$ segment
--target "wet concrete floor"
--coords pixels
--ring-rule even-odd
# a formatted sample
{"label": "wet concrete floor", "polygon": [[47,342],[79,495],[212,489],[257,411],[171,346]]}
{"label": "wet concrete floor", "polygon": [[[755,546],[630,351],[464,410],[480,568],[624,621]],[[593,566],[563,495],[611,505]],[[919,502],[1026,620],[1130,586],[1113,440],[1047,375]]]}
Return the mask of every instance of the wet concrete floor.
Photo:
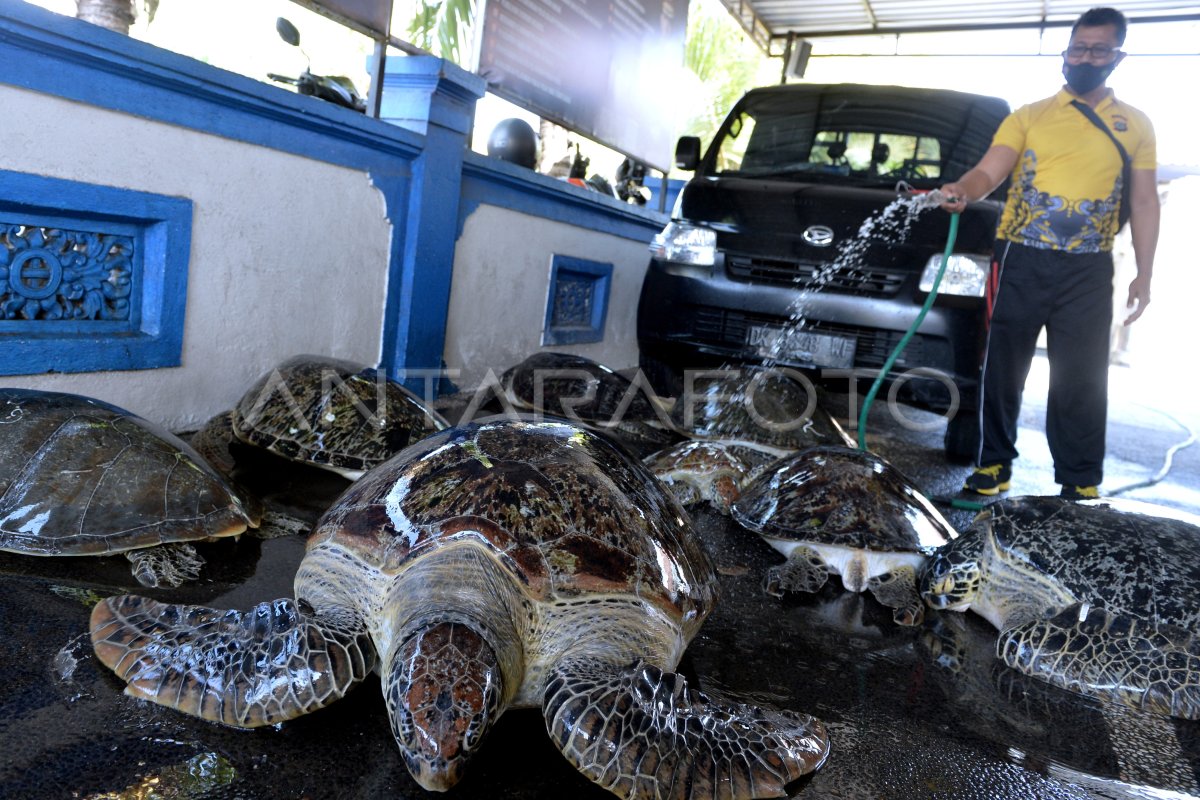
{"label": "wet concrete floor", "polygon": [[[722,586],[722,600],[686,654],[680,670],[706,691],[803,710],[824,720],[831,734],[831,755],[825,767],[795,787],[800,798],[1156,798],[1200,796],[1200,725],[1114,709],[1025,678],[998,665],[992,655],[996,632],[974,615],[932,613],[921,628],[900,628],[874,599],[829,586],[817,597],[775,599],[761,591],[762,572],[780,557],[727,519],[701,508],[694,513],[696,529],[714,556]],[[249,536],[200,546],[207,563],[199,582],[173,590],[144,590],[133,581],[124,558],[32,558],[0,553],[0,798],[423,798],[429,796],[410,779],[392,741],[378,679],[371,677],[338,704],[274,728],[243,732],[203,722],[121,694],[122,684],[93,658],[86,634],[90,606],[99,597],[127,591],[221,608],[247,608],[258,602],[291,595],[292,576],[303,552],[302,533],[264,539]],[[576,773],[550,743],[537,710],[518,710],[502,717],[451,798],[602,798],[611,796]],[[934,494],[954,494],[965,468],[947,465],[939,449],[941,428],[917,431],[898,425],[883,405],[871,413],[869,445]],[[246,478],[264,495],[277,523],[310,523],[348,484],[336,476],[267,459],[247,465]],[[1151,421],[1141,433],[1119,427],[1143,421],[1116,410],[1118,438],[1142,443],[1135,458],[1109,453],[1119,466],[1113,482],[1140,480],[1159,469],[1161,448],[1181,438],[1172,423]],[[1056,491],[1031,424],[1015,491],[1032,493]],[[1185,450],[1169,479],[1147,491],[1190,511],[1195,464]],[[822,401],[845,423],[849,397],[829,394]],[[949,520],[961,529],[972,514],[948,508]],[[935,421],[931,414],[903,408],[916,421]]]}

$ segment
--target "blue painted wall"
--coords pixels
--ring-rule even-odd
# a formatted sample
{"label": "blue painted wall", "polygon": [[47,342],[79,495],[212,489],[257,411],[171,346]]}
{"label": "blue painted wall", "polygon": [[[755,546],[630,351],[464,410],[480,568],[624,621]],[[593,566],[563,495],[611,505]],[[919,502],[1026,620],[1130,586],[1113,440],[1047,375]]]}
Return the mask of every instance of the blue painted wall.
{"label": "blue painted wall", "polygon": [[0,343],[0,374],[140,369],[179,365],[181,357],[193,204],[184,199],[0,170]]}
{"label": "blue painted wall", "polygon": [[[402,377],[405,369],[429,370],[441,367],[456,241],[467,218],[482,204],[514,209],[528,215],[644,243],[666,222],[656,211],[629,206],[472,152],[466,146],[472,125],[475,101],[485,92],[484,80],[436,58],[410,57],[390,60],[383,94],[383,120],[373,120],[339,107],[225,71],[82,22],[21,3],[0,0],[0,83],[366,172],[384,197],[392,227],[380,366]],[[172,230],[159,287],[138,310],[146,320],[156,316],[173,320],[155,335],[164,349],[124,358],[101,357],[102,347],[80,352],[70,368],[104,370],[178,364],[178,333],[172,327],[184,308],[187,275],[185,205],[163,212],[163,198],[145,197],[126,203],[130,224],[153,241],[157,231]],[[0,372],[32,374],[50,367],[18,348],[0,347]],[[107,213],[83,200],[90,188],[79,184],[64,193],[69,218],[86,220]],[[0,174],[0,203],[29,212],[20,184]],[[0,330],[0,344],[18,343],[19,339]],[[604,253],[587,253],[587,257],[604,262]],[[98,193],[112,187],[91,187]]]}

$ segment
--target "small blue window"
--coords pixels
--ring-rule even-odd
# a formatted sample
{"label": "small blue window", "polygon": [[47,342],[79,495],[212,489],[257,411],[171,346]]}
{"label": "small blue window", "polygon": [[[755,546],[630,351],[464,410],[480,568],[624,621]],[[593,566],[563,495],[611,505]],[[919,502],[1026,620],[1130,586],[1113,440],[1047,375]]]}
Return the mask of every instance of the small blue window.
{"label": "small blue window", "polygon": [[193,206],[187,199],[0,170],[0,374],[9,375],[155,368],[180,365]]}
{"label": "small blue window", "polygon": [[559,255],[554,255],[548,293],[545,322],[541,345],[555,345],[600,342],[603,337],[613,269],[612,264]]}

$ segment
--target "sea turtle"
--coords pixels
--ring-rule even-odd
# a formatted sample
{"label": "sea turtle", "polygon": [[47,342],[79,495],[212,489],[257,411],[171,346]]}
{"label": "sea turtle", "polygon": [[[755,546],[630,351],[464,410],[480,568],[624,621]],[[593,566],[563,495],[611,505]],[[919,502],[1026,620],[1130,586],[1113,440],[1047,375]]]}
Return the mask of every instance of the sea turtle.
{"label": "sea turtle", "polygon": [[411,447],[351,486],[316,525],[294,582],[296,599],[264,603],[247,612],[167,605],[137,596],[111,597],[94,607],[90,632],[97,657],[128,683],[127,692],[213,721],[244,727],[272,725],[335,702],[370,671],[378,670],[395,737],[412,776],[426,789],[445,790],[455,783],[493,721],[508,707],[540,706],[553,741],[584,775],[624,798],[735,798],[780,796],[786,784],[823,763],[829,745],[822,724],[805,714],[712,701],[671,671],[714,603],[717,584],[713,566],[695,539],[682,509],[645,469],[608,440],[577,426],[552,421],[494,418],[443,431]]}
{"label": "sea turtle", "polygon": [[902,473],[882,458],[870,452],[841,447],[814,447],[777,462],[749,485],[730,511],[735,521],[758,534],[789,560],[769,570],[765,584],[767,592],[780,596],[784,591],[817,592],[832,573],[839,574],[846,589],[857,592],[867,589],[884,605],[892,608],[896,622],[914,626],[924,618],[924,608],[916,586],[917,571],[928,554],[957,535],[951,526]]}
{"label": "sea turtle", "polygon": [[138,582],[146,586],[175,585],[197,576],[204,561],[187,542],[237,535],[259,524],[257,509],[251,506],[187,444],[164,429],[128,411],[93,398],[66,393],[0,388],[0,550],[39,556],[67,556],[127,554]]}
{"label": "sea turtle", "polygon": [[751,368],[746,370],[722,369],[694,374],[671,408],[671,421],[675,429],[692,438],[723,441],[764,452],[777,458],[814,446],[852,446],[853,442],[833,418],[818,405],[816,394],[805,386],[801,373],[788,369]]}
{"label": "sea turtle", "polygon": [[287,360],[258,378],[232,411],[217,415],[192,439],[198,450],[217,467],[231,472],[236,460],[230,449],[231,440],[261,448],[288,459],[333,471],[353,480],[419,439],[450,426],[444,418],[404,387],[388,378],[380,371],[344,360],[302,354]]}
{"label": "sea turtle", "polygon": [[764,460],[762,452],[714,441],[683,441],[645,457],[643,461],[653,474],[669,488],[682,505],[686,506],[708,501],[720,513],[728,515],[732,503],[738,499],[745,484],[754,478],[774,458],[768,455]]}
{"label": "sea turtle", "polygon": [[579,355],[540,350],[504,372],[500,379],[505,399],[517,409],[554,416],[617,435],[638,445],[661,447],[678,440],[679,436],[672,430],[668,413],[669,404],[658,397],[648,383],[638,374],[633,380],[596,361]]}
{"label": "sea turtle", "polygon": [[1055,685],[1161,714],[1191,719],[1200,718],[1200,519],[1150,505],[1114,500],[1074,502],[1061,497],[1016,497],[989,504],[961,536],[939,549],[922,570],[919,587],[926,602],[935,609],[974,610],[1000,630],[995,652],[1006,665]]}

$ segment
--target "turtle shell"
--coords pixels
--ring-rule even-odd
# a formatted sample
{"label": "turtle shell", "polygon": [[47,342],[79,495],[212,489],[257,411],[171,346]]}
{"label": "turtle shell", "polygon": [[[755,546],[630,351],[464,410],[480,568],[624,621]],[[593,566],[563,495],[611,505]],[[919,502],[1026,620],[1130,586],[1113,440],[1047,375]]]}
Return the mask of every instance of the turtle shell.
{"label": "turtle shell", "polygon": [[714,374],[699,374],[692,387],[677,398],[671,410],[671,421],[677,430],[696,438],[738,441],[770,450],[780,455],[815,446],[850,445],[854,444],[832,417],[818,406],[816,395],[781,370],[752,369],[747,371],[721,370]]}
{"label": "turtle shell", "polygon": [[653,419],[657,412],[644,389],[608,367],[582,356],[555,352],[538,352],[506,371],[500,378],[508,400],[523,409],[591,423],[603,423]]}
{"label": "turtle shell", "polygon": [[401,385],[386,378],[381,372],[351,362],[303,354],[289,359],[262,376],[244,395],[232,413],[234,435],[241,440],[295,461],[308,463],[355,476],[383,462],[413,442],[450,426],[446,420]]}
{"label": "turtle shell", "polygon": [[732,515],[738,523],[759,534],[773,539],[801,541],[888,552],[930,552],[957,536],[952,527],[901,471],[873,453],[840,447],[814,447],[777,462],[746,487],[740,499],[732,506]]}
{"label": "turtle shell", "polygon": [[1110,499],[1080,502],[1054,497],[1027,497],[1008,498],[989,505],[962,536],[991,535],[994,556],[1030,567],[1048,577],[1076,598],[1115,614],[1122,614],[1193,631],[1200,630],[1200,519],[1185,513],[1133,501]]}
{"label": "turtle shell", "polygon": [[35,555],[97,555],[138,549],[160,544],[235,535],[258,524],[227,481],[215,472],[190,446],[166,430],[119,407],[80,395],[17,389],[0,389],[0,549]]}
{"label": "turtle shell", "polygon": [[659,482],[640,464],[602,436],[565,422],[495,417],[443,431],[411,447],[351,486],[318,523],[308,546],[332,539],[386,573],[396,574],[416,559],[466,537],[486,545],[519,578],[530,598],[544,602],[586,594],[633,595],[653,603],[693,633],[715,600],[716,578],[712,563],[692,534],[687,515]]}

